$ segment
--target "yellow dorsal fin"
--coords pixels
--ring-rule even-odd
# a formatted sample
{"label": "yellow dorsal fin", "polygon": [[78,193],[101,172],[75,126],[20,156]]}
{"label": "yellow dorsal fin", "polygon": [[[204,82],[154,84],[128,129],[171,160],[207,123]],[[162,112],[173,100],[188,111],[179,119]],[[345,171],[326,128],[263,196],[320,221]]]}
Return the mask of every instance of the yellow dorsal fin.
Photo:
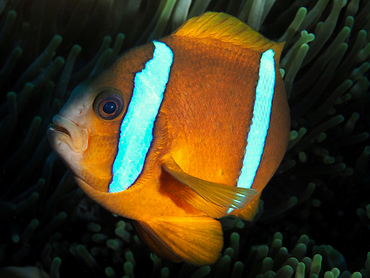
{"label": "yellow dorsal fin", "polygon": [[162,166],[163,169],[177,180],[182,183],[186,185],[196,192],[200,196],[207,201],[212,203],[218,206],[229,208],[240,209],[244,208],[248,203],[257,193],[257,191],[253,189],[249,189],[234,187],[222,184],[212,182],[200,179],[190,175],[184,172],[180,167],[173,159],[172,157],[168,157],[166,161]]}
{"label": "yellow dorsal fin", "polygon": [[208,12],[196,17],[192,18],[187,21],[178,29],[172,35],[203,39],[216,39],[223,42],[230,43],[235,45],[262,53],[269,49],[273,49],[276,54],[276,60],[279,61],[280,55],[284,45],[284,43],[277,43],[266,38],[241,21],[237,18],[224,13]]}
{"label": "yellow dorsal fin", "polygon": [[223,239],[222,228],[220,222],[209,217],[163,217],[159,218],[152,218],[147,221],[133,221],[134,225],[142,239],[158,256],[166,258],[176,262],[183,261],[197,265],[202,265],[211,264],[215,262],[219,256],[223,245]]}

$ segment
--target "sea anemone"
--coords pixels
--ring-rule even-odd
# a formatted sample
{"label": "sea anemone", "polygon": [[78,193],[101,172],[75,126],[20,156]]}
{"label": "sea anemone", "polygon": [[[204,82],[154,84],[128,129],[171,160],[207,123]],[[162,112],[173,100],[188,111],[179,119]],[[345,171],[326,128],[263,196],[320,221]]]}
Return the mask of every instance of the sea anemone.
{"label": "sea anemone", "polygon": [[[292,277],[370,277],[370,253],[366,241],[370,228],[370,202],[369,140],[370,120],[369,108],[370,28],[370,2],[363,0],[235,0],[130,0],[126,1],[86,0],[73,1],[19,0],[1,0],[0,5],[0,83],[1,87],[0,124],[0,149],[2,160],[0,164],[0,216],[2,220],[0,251],[1,274],[41,277],[47,273],[52,277],[75,275],[91,277],[139,277],[143,276],[160,277]],[[169,34],[189,18],[201,14],[206,11],[222,11],[236,16],[272,40],[286,41],[280,65],[291,107],[292,128],[288,151],[276,174],[264,190],[258,214],[252,224],[233,218],[222,219],[225,232],[225,247],[219,259],[214,265],[197,268],[186,264],[174,264],[151,254],[135,233],[128,220],[113,215],[89,200],[75,184],[72,175],[49,147],[45,135],[53,117],[68,98],[71,91],[78,83],[107,67],[122,51]]]}

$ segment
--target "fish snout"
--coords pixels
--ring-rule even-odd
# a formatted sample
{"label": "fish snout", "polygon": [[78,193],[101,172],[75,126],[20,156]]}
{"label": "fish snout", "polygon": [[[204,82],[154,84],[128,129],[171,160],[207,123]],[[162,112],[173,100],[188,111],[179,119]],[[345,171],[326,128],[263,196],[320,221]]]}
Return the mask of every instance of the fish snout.
{"label": "fish snout", "polygon": [[72,121],[58,114],[53,117],[54,127],[49,128],[48,133],[48,139],[52,146],[56,143],[64,142],[73,152],[78,153],[84,152],[88,146],[88,133],[87,129],[82,128]]}

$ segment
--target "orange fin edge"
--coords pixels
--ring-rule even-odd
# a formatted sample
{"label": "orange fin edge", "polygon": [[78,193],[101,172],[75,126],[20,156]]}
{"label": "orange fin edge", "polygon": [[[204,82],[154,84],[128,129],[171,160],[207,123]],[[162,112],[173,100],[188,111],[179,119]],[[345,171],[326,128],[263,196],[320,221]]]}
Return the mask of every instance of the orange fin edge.
{"label": "orange fin edge", "polygon": [[173,35],[200,39],[216,39],[223,42],[228,43],[253,50],[262,53],[271,48],[276,54],[276,61],[279,61],[281,53],[285,43],[279,43],[269,40],[259,33],[237,18],[225,13],[207,12],[199,16],[192,18],[187,21],[173,33]]}

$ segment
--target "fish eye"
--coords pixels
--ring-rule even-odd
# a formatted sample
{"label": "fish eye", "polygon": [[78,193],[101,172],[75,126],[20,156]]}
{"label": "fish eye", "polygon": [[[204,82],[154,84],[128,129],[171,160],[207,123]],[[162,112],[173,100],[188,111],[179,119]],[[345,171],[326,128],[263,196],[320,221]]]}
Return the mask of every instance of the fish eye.
{"label": "fish eye", "polygon": [[121,114],[124,109],[124,101],[119,91],[113,90],[105,90],[98,94],[94,101],[93,107],[94,107],[95,114],[102,119],[107,120],[112,120],[116,118],[121,115]]}

